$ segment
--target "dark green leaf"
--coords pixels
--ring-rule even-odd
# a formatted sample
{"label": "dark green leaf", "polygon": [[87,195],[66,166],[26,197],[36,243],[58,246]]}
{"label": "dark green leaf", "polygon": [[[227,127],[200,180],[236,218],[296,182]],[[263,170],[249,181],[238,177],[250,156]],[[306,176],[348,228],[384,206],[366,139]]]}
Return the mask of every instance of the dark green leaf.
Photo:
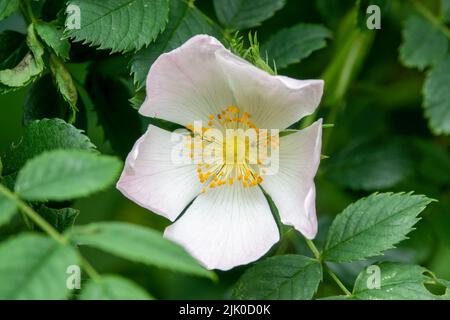
{"label": "dark green leaf", "polygon": [[47,207],[43,205],[38,209],[38,213],[49,223],[56,229],[60,232],[62,232],[68,229],[74,225],[75,220],[81,211],[71,208],[55,209]]}
{"label": "dark green leaf", "polygon": [[102,277],[97,281],[89,281],[81,294],[80,299],[85,300],[148,300],[153,299],[146,291],[129,280],[115,275],[107,275]]}
{"label": "dark green leaf", "polygon": [[138,225],[116,222],[100,222],[80,227],[76,227],[69,235],[78,245],[88,245],[129,260],[159,267],[185,273],[212,278],[214,274],[200,266],[183,248],[173,242],[166,239],[158,232]]}
{"label": "dark green leaf", "polygon": [[107,64],[102,62],[103,66],[99,65],[93,65],[88,75],[86,84],[87,90],[91,97],[98,115],[98,119],[105,133],[105,138],[111,143],[112,149],[124,159],[136,141],[142,133],[141,128],[142,127],[140,118],[136,110],[131,107],[129,100],[131,98],[133,90],[131,83],[124,78],[102,73],[102,70]]}
{"label": "dark green leaf", "polygon": [[32,299],[63,299],[67,297],[69,293],[66,283],[67,277],[66,271],[69,266],[79,264],[79,258],[76,250],[69,246],[64,246],[47,237],[33,234],[22,234],[0,244],[0,299],[11,299],[15,300]]}
{"label": "dark green leaf", "polygon": [[[83,41],[99,47],[99,49],[111,49],[112,52],[137,50],[150,44],[166,26],[169,10],[169,0],[112,0],[100,2],[96,0],[73,0],[68,2],[68,6],[77,6],[81,14],[80,29],[73,28],[73,29],[66,28],[66,33],[77,41]],[[71,15],[69,13],[67,23],[71,19]]]}
{"label": "dark green leaf", "polygon": [[140,89],[145,85],[145,80],[150,67],[157,58],[162,54],[176,48],[191,37],[197,34],[208,34],[213,36],[220,37],[220,28],[210,20],[201,12],[195,7],[184,1],[171,1],[170,10],[169,21],[165,30],[152,45],[147,47],[136,53],[132,59],[131,66],[131,71],[134,76],[134,81]]}
{"label": "dark green leaf", "polygon": [[26,85],[33,81],[44,69],[44,63],[42,57],[44,53],[44,49],[37,38],[32,24],[28,28],[28,32],[26,42],[30,51],[23,58],[17,65],[11,68],[0,70],[0,84],[8,88],[13,89],[21,87]]}
{"label": "dark green leaf", "polygon": [[404,265],[396,263],[383,263],[378,265],[380,273],[380,288],[374,288],[372,284],[372,279],[375,274],[364,269],[359,275],[355,283],[352,298],[356,299],[371,300],[439,300],[443,299],[448,300],[450,296],[447,291],[443,296],[432,294],[425,286],[425,282],[432,282],[435,280],[427,274],[427,269],[416,265]]}
{"label": "dark green leaf", "polygon": [[406,235],[410,232],[419,219],[418,216],[432,200],[424,196],[401,193],[383,193],[379,194],[375,193],[368,197],[361,199],[347,207],[344,211],[336,216],[329,230],[323,254],[323,260],[337,262],[347,262],[361,260],[370,257],[379,255],[384,251],[391,248],[400,241],[406,239]]}
{"label": "dark green leaf", "polygon": [[327,163],[327,176],[335,182],[343,186],[358,190],[377,190],[391,187],[402,181],[406,177],[412,173],[414,162],[412,154],[403,141],[392,141],[384,144],[374,143],[376,144],[363,143],[351,145],[343,149],[331,158]]}
{"label": "dark green leaf", "polygon": [[4,19],[19,9],[20,4],[20,0],[0,0],[0,21]]}
{"label": "dark green leaf", "polygon": [[444,57],[448,49],[448,40],[439,28],[423,17],[413,13],[407,20],[403,29],[403,41],[400,50],[400,60],[405,66],[423,69],[436,63]]}
{"label": "dark green leaf", "polygon": [[26,37],[22,34],[14,31],[7,30],[0,33],[0,70],[13,68],[21,61],[28,52],[28,48],[25,41]]}
{"label": "dark green leaf", "polygon": [[62,61],[55,55],[51,54],[49,60],[50,68],[55,84],[65,101],[68,103],[72,110],[72,119],[74,119],[74,115],[77,110],[77,106],[78,95],[77,90],[74,83],[71,75],[67,69]]}
{"label": "dark green leaf", "polygon": [[261,53],[264,58],[267,52],[269,63],[275,62],[276,67],[279,69],[287,67],[290,64],[297,63],[309,56],[314,51],[322,48],[326,46],[326,39],[331,37],[331,33],[328,29],[321,25],[307,24],[299,24],[290,28],[284,29],[274,34],[261,48]]}
{"label": "dark green leaf", "polygon": [[80,149],[94,151],[95,147],[90,141],[88,137],[84,135],[82,131],[67,123],[60,119],[45,119],[33,122],[26,128],[23,139],[16,145],[12,146],[4,160],[5,172],[8,174],[19,170],[24,165],[26,161],[46,151],[58,149]]}
{"label": "dark green leaf", "polygon": [[27,162],[25,166],[21,169],[16,180],[15,191],[24,199],[32,201],[41,201],[52,200],[56,201],[67,200],[85,196],[105,189],[115,182],[121,168],[121,162],[115,157],[100,155],[84,150],[57,150],[46,152],[38,156]]}
{"label": "dark green leaf", "polygon": [[285,4],[285,0],[214,0],[214,5],[215,11],[219,20],[223,26],[229,29],[236,30],[244,29],[254,27],[260,25],[261,22],[273,16],[275,12],[282,8]]}
{"label": "dark green leaf", "polygon": [[254,299],[259,300],[263,299],[280,300],[300,300],[311,299],[315,293],[322,278],[322,268],[320,263],[314,259],[299,255],[284,255],[269,258],[257,263],[252,267],[247,270],[234,287],[233,296],[239,299]]}
{"label": "dark green leaf", "polygon": [[425,116],[428,118],[430,127],[435,134],[450,134],[450,92],[448,89],[448,85],[450,81],[450,59],[448,56],[447,58],[435,66],[432,70],[428,72],[423,91],[424,97]]}

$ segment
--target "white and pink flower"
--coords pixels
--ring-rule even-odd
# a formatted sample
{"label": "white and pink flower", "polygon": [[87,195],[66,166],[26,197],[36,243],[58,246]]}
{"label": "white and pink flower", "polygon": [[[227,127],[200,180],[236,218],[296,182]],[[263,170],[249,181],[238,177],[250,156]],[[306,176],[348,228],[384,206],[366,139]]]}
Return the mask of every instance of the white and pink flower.
{"label": "white and pink flower", "polygon": [[[264,255],[279,239],[279,231],[263,190],[270,195],[278,209],[282,223],[292,226],[309,239],[314,238],[317,232],[314,179],[320,160],[322,126],[320,119],[307,128],[279,138],[278,173],[271,175],[262,176],[258,164],[241,163],[221,165],[174,163],[171,158],[173,143],[171,139],[172,133],[151,125],[148,130],[135,144],[127,158],[124,170],[116,187],[127,197],[142,206],[175,222],[165,230],[165,236],[181,245],[207,268],[225,270],[254,261]],[[223,130],[232,123],[234,127],[276,129],[283,130],[301,118],[314,112],[320,101],[323,91],[323,80],[298,80],[282,76],[272,76],[233,54],[214,38],[206,35],[199,35],[190,39],[180,47],[159,57],[150,69],[146,82],[147,97],[139,111],[144,116],[155,117],[171,121],[189,128],[194,121],[200,120],[208,123],[208,127]]]}

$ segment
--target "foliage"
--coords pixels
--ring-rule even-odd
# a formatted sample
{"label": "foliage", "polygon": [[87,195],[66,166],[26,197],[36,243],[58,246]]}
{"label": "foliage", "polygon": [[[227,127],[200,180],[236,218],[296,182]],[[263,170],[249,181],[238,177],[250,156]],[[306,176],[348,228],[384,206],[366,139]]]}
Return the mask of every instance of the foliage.
{"label": "foliage", "polygon": [[[0,0],[0,299],[150,299],[225,298],[248,299],[450,299],[450,261],[449,257],[450,189],[450,94],[448,88],[450,80],[450,0],[404,1],[368,0],[213,0],[69,0]],[[292,131],[305,127],[317,118],[324,118],[322,161],[316,180],[319,233],[314,241],[302,238],[299,233],[281,224],[275,204],[267,197],[274,216],[281,228],[282,240],[263,258],[253,264],[222,273],[207,270],[180,246],[161,236],[167,221],[136,206],[113,189],[126,156],[149,123],[170,131],[180,128],[179,124],[141,117],[137,110],[144,100],[147,73],[159,56],[176,48],[196,34],[208,34],[215,37],[236,54],[269,73],[304,79],[325,79],[324,101],[316,113],[292,126]],[[367,30],[368,5],[378,5],[381,11],[381,30]],[[71,289],[68,285],[73,266],[81,268],[82,278],[81,289]],[[379,289],[370,289],[374,270],[380,272]],[[80,28],[70,27],[77,14],[80,9]]]}

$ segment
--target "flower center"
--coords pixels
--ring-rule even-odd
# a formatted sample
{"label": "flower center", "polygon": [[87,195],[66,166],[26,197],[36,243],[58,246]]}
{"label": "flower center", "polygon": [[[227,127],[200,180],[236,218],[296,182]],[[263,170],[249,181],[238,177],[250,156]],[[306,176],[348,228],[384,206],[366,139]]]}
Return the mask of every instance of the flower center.
{"label": "flower center", "polygon": [[244,188],[256,186],[263,182],[263,176],[267,173],[263,162],[269,158],[268,149],[275,149],[279,147],[278,135],[270,136],[267,130],[258,128],[253,122],[249,113],[243,112],[235,106],[231,105],[217,115],[210,114],[207,127],[190,125],[186,126],[192,133],[193,138],[188,145],[191,158],[200,159],[194,156],[194,150],[200,146],[202,152],[200,161],[197,161],[197,172],[199,180],[203,185],[202,192],[228,184],[241,183]]}

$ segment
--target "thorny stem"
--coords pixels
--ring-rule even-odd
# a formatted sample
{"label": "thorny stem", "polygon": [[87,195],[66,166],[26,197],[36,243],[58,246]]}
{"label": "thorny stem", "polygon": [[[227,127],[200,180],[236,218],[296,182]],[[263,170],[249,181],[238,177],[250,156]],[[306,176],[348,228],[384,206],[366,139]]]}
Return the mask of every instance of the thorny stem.
{"label": "thorny stem", "polygon": [[[59,243],[63,245],[69,245],[69,239],[65,236],[61,234],[51,225],[34,210],[23,201],[14,193],[4,186],[5,185],[0,184],[0,192],[6,197],[15,202],[19,210],[23,213],[29,218],[45,232],[52,238]],[[81,257],[81,267],[84,269],[91,279],[98,280],[100,276],[96,270],[92,266],[84,257]]]}
{"label": "thorny stem", "polygon": [[339,287],[347,296],[351,296],[352,294],[345,286],[335,273],[324,263],[323,264],[322,259],[320,252],[313,242],[310,240],[305,238],[306,243],[316,259],[322,263],[324,268],[331,277],[336,283]]}

